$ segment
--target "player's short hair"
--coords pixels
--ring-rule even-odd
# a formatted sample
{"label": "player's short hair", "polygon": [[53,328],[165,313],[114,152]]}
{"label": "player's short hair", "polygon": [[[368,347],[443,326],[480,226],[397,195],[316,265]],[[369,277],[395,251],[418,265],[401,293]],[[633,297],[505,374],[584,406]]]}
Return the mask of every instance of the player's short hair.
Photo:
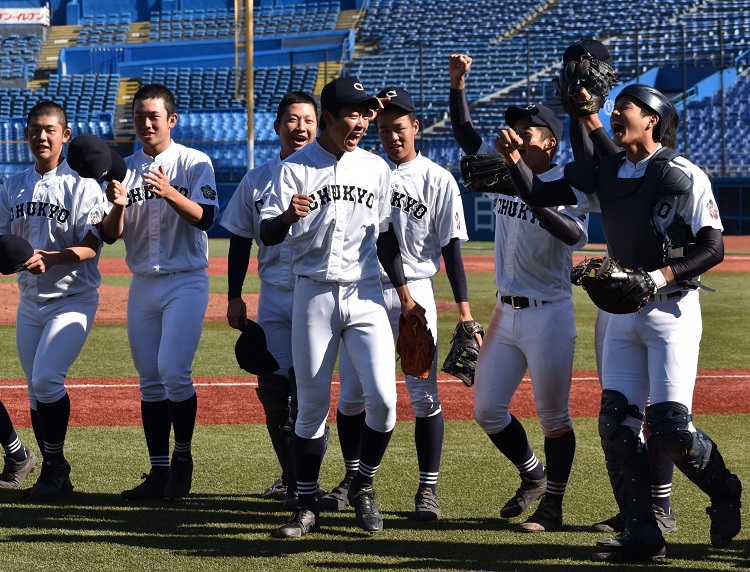
{"label": "player's short hair", "polygon": [[286,94],[279,103],[276,116],[276,122],[279,122],[285,112],[291,105],[298,104],[308,104],[312,106],[317,116],[318,111],[316,102],[313,96],[306,92],[302,91],[293,91]]}
{"label": "player's short hair", "polygon": [[138,101],[150,99],[162,99],[168,116],[173,116],[176,112],[176,104],[174,96],[168,88],[159,84],[145,84],[135,94],[133,98],[132,109],[134,109],[135,103]]}
{"label": "player's short hair", "polygon": [[[417,119],[416,114],[416,112],[408,112],[407,116],[409,121],[409,122],[413,124]],[[375,124],[377,128],[378,122],[378,118],[381,117],[379,113],[375,118]]]}
{"label": "player's short hair", "polygon": [[58,119],[63,128],[67,128],[68,124],[67,114],[63,107],[56,103],[50,100],[44,100],[35,104],[28,113],[26,125],[27,127],[32,121],[38,117],[47,116],[53,116]]}
{"label": "player's short hair", "polygon": [[679,115],[675,112],[670,115],[664,132],[661,138],[662,145],[672,150],[676,150],[677,134],[679,123]]}

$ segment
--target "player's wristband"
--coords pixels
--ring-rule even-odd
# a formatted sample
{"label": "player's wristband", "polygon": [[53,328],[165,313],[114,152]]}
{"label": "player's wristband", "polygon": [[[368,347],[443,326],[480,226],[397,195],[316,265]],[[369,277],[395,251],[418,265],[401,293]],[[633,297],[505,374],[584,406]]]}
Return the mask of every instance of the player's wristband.
{"label": "player's wristband", "polygon": [[657,290],[667,285],[667,282],[661,270],[654,270],[656,271],[647,272],[654,282]]}

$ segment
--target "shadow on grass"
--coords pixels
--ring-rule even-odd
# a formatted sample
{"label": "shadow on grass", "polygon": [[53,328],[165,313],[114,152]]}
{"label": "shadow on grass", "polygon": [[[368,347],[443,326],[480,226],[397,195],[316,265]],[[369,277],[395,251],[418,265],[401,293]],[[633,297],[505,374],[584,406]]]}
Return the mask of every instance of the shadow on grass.
{"label": "shadow on grass", "polygon": [[[76,492],[51,504],[37,504],[21,500],[21,492],[0,496],[4,529],[14,529],[4,541],[70,544],[108,544],[162,550],[188,558],[241,558],[268,559],[269,570],[281,557],[302,558],[309,566],[326,570],[513,570],[526,571],[552,569],[556,571],[590,569],[600,566],[588,560],[600,535],[582,533],[581,527],[564,525],[560,532],[545,534],[518,533],[517,523],[499,519],[444,519],[436,522],[420,523],[410,519],[407,512],[385,513],[385,531],[372,536],[356,527],[352,509],[321,515],[321,529],[300,540],[281,540],[272,538],[272,532],[286,521],[288,513],[280,512],[281,502],[262,499],[257,495],[193,495],[178,501],[129,502],[114,494],[96,494]],[[662,571],[694,569],[697,561],[709,561],[721,567],[745,569],[750,565],[750,541],[738,540],[722,551],[713,550],[706,544],[669,544],[669,559],[648,563]],[[617,569],[642,567],[644,563],[618,565]]]}

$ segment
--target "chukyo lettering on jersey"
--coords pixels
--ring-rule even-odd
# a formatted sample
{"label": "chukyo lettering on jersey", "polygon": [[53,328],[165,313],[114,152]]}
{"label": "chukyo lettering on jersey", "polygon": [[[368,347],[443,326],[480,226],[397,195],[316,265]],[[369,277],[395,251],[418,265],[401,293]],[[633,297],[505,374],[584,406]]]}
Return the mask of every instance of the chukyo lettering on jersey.
{"label": "chukyo lettering on jersey", "polygon": [[522,220],[527,220],[532,224],[539,224],[534,214],[526,204],[520,201],[510,200],[504,198],[496,200],[495,214],[499,216],[505,216]]}
{"label": "chukyo lettering on jersey", "polygon": [[[128,201],[126,208],[130,207],[135,203],[139,203],[139,204],[157,197],[151,190],[152,186],[150,185],[143,185],[142,187],[138,187],[128,190]],[[189,188],[173,186],[180,194],[186,197],[190,195]]]}
{"label": "chukyo lettering on jersey", "polygon": [[11,220],[23,218],[40,217],[45,217],[51,220],[55,220],[59,223],[65,223],[70,216],[70,212],[61,206],[42,201],[29,201],[16,204],[11,212]]}
{"label": "chukyo lettering on jersey", "polygon": [[352,185],[332,185],[327,185],[311,194],[316,199],[309,206],[311,212],[322,206],[332,201],[344,201],[353,202],[365,205],[368,208],[372,209],[376,198],[372,192]]}
{"label": "chukyo lettering on jersey", "polygon": [[427,206],[421,203],[416,199],[409,196],[405,193],[392,189],[391,206],[399,209],[406,213],[411,213],[416,219],[421,220],[427,212]]}

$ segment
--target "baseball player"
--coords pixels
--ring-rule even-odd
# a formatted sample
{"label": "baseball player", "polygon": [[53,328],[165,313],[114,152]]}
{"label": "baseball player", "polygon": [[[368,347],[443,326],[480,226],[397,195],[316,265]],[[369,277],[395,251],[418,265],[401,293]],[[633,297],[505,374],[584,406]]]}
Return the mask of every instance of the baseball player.
{"label": "baseball player", "polygon": [[357,147],[382,102],[367,94],[357,77],[342,77],[327,83],[321,94],[321,137],[284,161],[274,179],[272,190],[261,212],[261,240],[268,245],[280,243],[289,234],[288,242],[294,253],[293,266],[296,277],[292,315],[292,354],[297,386],[299,409],[295,427],[293,453],[299,494],[298,506],[287,523],[274,532],[278,538],[301,537],[320,526],[315,493],[325,447],[325,430],[329,407],[332,376],[341,341],[349,354],[356,357],[354,364],[366,396],[366,416],[360,435],[361,458],[358,471],[349,488],[348,500],[355,508],[358,526],[371,533],[382,530],[382,518],[376,506],[373,481],[391,436],[396,416],[395,351],[379,276],[381,263],[396,287],[404,316],[418,316],[424,324],[424,309],[414,303],[403,275],[398,240],[391,225],[390,170],[384,160]]}
{"label": "baseball player", "polygon": [[279,103],[274,128],[280,139],[280,155],[247,173],[234,193],[221,218],[220,224],[231,232],[228,260],[228,298],[227,319],[230,326],[239,330],[247,320],[246,306],[241,296],[243,283],[247,271],[253,238],[258,246],[258,272],[260,279],[260,289],[257,320],[265,332],[268,348],[280,366],[276,372],[258,377],[257,395],[265,412],[267,429],[282,471],[282,477],[262,494],[268,498],[278,496],[285,499],[285,508],[292,509],[296,503],[296,481],[291,464],[291,418],[292,389],[288,373],[292,367],[292,308],[295,277],[291,266],[292,252],[286,241],[278,245],[267,247],[259,240],[260,212],[271,186],[274,174],[283,160],[313,141],[317,133],[317,105],[312,96],[304,92],[296,91],[288,94]]}
{"label": "baseball player", "polygon": [[[596,158],[616,154],[620,150],[606,134],[601,123],[598,112],[584,113],[576,112],[577,105],[562,105],[568,108],[570,119],[570,139],[575,158],[579,160]],[[664,534],[677,532],[676,518],[671,506],[671,494],[674,464],[670,458],[657,448],[653,447],[648,449],[652,487],[652,503],[657,523]],[[612,66],[612,58],[606,46],[593,38],[584,38],[571,44],[563,53],[563,65],[588,57]],[[604,335],[610,314],[599,308],[595,326],[595,344],[597,364],[597,371],[601,380],[601,371]],[[624,518],[619,514],[593,524],[590,530],[602,532],[621,532],[625,530]],[[673,150],[676,144],[677,116],[674,114],[674,125],[662,136],[662,144]],[[590,101],[590,97],[585,87],[569,99],[576,104]],[[596,132],[596,149],[589,134]],[[644,430],[649,430],[644,423]],[[563,93],[563,98],[569,97]]]}
{"label": "baseball player", "polygon": [[0,189],[0,203],[4,215],[0,220],[0,234],[10,233],[25,238],[34,248],[34,253],[18,276],[20,295],[16,326],[16,339],[19,356],[27,381],[34,434],[44,457],[38,481],[27,494],[32,501],[47,501],[74,490],[70,478],[71,466],[63,454],[70,413],[70,401],[65,385],[67,371],[80,352],[92,327],[99,299],[98,288],[101,278],[97,265],[101,242],[94,226],[99,224],[104,212],[100,188],[95,180],[82,178],[70,168],[62,153],[63,145],[70,137],[65,109],[51,101],[42,101],[30,109],[24,133],[34,159],[34,166],[7,179]]}
{"label": "baseball player", "polygon": [[[537,509],[520,527],[528,532],[554,531],[560,528],[563,520],[562,503],[574,457],[575,439],[569,408],[573,358],[576,336],[570,278],[572,250],[585,244],[587,239],[587,220],[579,219],[573,209],[535,209],[512,197],[488,194],[495,205],[495,276],[498,298],[478,360],[475,376],[475,418],[492,442],[518,469],[522,483],[515,495],[501,508],[500,517],[509,518],[525,513],[535,500],[544,497]],[[527,108],[509,107],[504,115],[509,128],[501,130],[493,146],[482,140],[472,125],[465,94],[465,77],[471,65],[471,57],[455,53],[450,59],[451,90],[450,95],[451,124],[457,140],[466,154],[501,152],[510,168],[514,187],[529,187],[534,177],[547,181],[562,179],[562,173],[552,162],[562,135],[562,123],[549,108],[540,105]],[[544,434],[546,470],[532,450],[522,425],[508,410],[510,402],[527,369],[530,373],[536,406]]]}
{"label": "baseball player", "polygon": [[578,190],[537,193],[522,191],[530,203],[546,204],[575,200],[582,211],[600,210],[609,254],[627,268],[642,268],[651,276],[656,290],[652,299],[640,313],[611,315],[606,328],[602,359],[602,401],[599,430],[613,491],[626,524],[626,533],[619,538],[600,541],[592,559],[599,561],[636,560],[665,557],[667,547],[652,508],[648,460],[640,435],[643,416],[649,429],[648,446],[665,452],[691,481],[709,495],[710,539],[714,548],[725,548],[740,531],[741,481],[727,468],[715,442],[693,425],[691,410],[702,327],[698,290],[699,276],[723,260],[722,224],[708,178],[699,168],[662,144],[668,129],[676,124],[676,109],[664,94],[645,84],[631,84],[618,93],[610,120],[614,142],[623,151],[601,159],[595,171],[586,163],[570,173],[570,180],[588,179],[588,193]]}
{"label": "baseball player", "polygon": [[[457,306],[460,322],[473,320],[468,299],[468,290],[459,243],[468,240],[462,204],[455,178],[447,171],[415,150],[415,138],[419,128],[412,97],[406,90],[390,86],[379,93],[378,97],[389,101],[375,119],[378,133],[391,173],[393,227],[399,239],[405,275],[410,291],[416,302],[426,309],[427,324],[437,344],[437,314],[431,277],[439,270],[441,253],[446,262],[446,269]],[[436,490],[442,452],[444,422],[438,390],[436,354],[428,379],[421,379],[407,375],[405,379],[416,418],[415,439],[419,469],[419,482],[415,500],[415,519],[420,520],[435,520],[442,516]],[[319,506],[321,510],[339,510],[346,506],[348,488],[358,469],[360,452],[357,435],[365,414],[364,397],[349,354],[343,349],[340,360],[341,391],[337,411],[337,426],[347,474],[341,484],[321,499]],[[397,338],[401,306],[394,287],[386,275],[382,275],[384,295],[392,329]]]}
{"label": "baseball player", "polygon": [[[151,464],[150,472],[139,485],[122,493],[125,500],[140,500],[162,498],[175,499],[188,495],[192,484],[193,462],[191,447],[197,408],[197,398],[191,375],[193,361],[201,334],[203,321],[208,302],[208,241],[206,233],[218,211],[217,193],[213,168],[208,155],[172,141],[170,132],[178,120],[173,94],[164,86],[153,84],[140,87],[133,99],[134,130],[143,148],[125,160],[128,170],[124,181],[112,181],[106,189],[110,209],[102,224],[103,238],[110,243],[122,236],[126,249],[126,261],[133,275],[128,297],[127,328],[132,357],[139,376],[142,421]],[[174,432],[174,447],[170,463],[169,448],[172,428]]]}
{"label": "baseball player", "polygon": [[15,429],[9,414],[4,404],[0,400],[0,443],[4,451],[4,466],[0,478],[0,489],[19,489],[25,480],[38,464],[38,459],[35,453],[23,445]]}

